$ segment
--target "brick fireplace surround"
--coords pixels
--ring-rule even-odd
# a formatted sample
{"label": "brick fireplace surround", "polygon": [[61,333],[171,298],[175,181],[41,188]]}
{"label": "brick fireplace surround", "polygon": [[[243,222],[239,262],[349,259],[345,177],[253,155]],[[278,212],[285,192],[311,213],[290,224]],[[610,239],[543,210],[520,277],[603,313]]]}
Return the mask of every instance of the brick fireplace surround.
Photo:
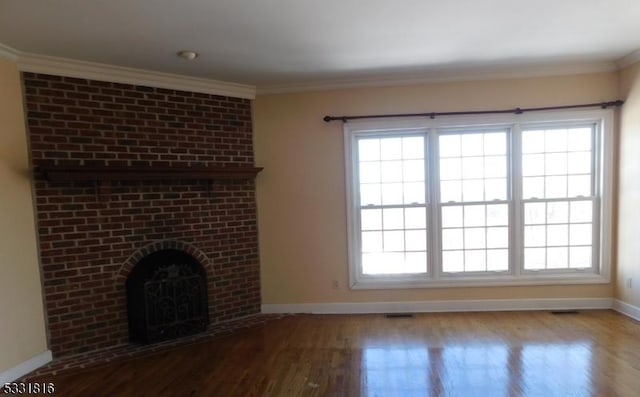
{"label": "brick fireplace surround", "polygon": [[[206,270],[208,281],[209,316],[212,327],[260,312],[260,291],[255,188],[254,180],[205,181],[201,180],[115,181],[100,185],[90,182],[51,182],[37,178],[34,183],[38,232],[50,348],[56,358],[128,344],[125,278],[135,263],[145,254],[165,248],[181,249],[197,258]],[[214,167],[253,167],[251,100],[165,89],[30,73],[23,73],[32,166],[36,167],[56,165],[61,166]]]}

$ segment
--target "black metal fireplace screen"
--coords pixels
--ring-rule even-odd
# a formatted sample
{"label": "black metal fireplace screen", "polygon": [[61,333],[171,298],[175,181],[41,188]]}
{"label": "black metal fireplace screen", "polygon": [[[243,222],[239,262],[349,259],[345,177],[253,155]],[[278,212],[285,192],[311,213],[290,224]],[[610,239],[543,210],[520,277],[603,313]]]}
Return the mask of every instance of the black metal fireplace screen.
{"label": "black metal fireplace screen", "polygon": [[142,343],[153,343],[176,338],[204,331],[208,324],[208,307],[206,275],[202,266],[196,259],[183,251],[168,249],[151,253],[139,261],[129,275],[126,282],[129,329],[130,341]]}

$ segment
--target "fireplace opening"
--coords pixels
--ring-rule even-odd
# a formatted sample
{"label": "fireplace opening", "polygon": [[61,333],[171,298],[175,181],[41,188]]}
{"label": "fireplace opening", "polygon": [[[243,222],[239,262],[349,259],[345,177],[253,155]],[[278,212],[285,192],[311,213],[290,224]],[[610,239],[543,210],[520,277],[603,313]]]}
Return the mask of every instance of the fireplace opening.
{"label": "fireplace opening", "polygon": [[206,274],[202,265],[192,256],[182,251],[173,249],[164,249],[147,255],[138,262],[128,276],[126,282],[129,334],[131,342],[148,344],[189,335],[204,331],[209,323]]}

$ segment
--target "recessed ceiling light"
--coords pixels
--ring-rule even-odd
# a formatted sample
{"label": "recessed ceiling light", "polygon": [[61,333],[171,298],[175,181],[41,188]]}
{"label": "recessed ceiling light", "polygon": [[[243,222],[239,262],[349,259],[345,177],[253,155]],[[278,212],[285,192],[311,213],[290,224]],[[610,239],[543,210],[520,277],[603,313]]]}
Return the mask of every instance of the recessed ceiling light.
{"label": "recessed ceiling light", "polygon": [[177,55],[182,58],[186,60],[192,61],[192,60],[196,59],[199,55],[197,52],[189,50],[182,50],[178,52],[177,51]]}

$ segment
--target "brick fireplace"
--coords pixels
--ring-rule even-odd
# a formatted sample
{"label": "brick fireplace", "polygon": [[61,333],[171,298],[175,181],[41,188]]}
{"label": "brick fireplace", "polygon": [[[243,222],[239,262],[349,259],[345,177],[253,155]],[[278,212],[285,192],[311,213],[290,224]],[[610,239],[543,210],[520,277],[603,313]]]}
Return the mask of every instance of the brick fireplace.
{"label": "brick fireplace", "polygon": [[[140,256],[163,249],[182,250],[199,259],[206,270],[210,321],[212,325],[258,313],[260,309],[260,293],[255,188],[254,179],[159,178],[151,180],[145,178],[103,181],[81,180],[45,180],[36,174],[34,186],[39,244],[50,347],[56,357],[129,344],[125,279]],[[37,170],[44,167],[103,167],[163,169],[180,168],[253,167],[251,100],[149,87],[31,73],[23,73],[32,166]]]}

